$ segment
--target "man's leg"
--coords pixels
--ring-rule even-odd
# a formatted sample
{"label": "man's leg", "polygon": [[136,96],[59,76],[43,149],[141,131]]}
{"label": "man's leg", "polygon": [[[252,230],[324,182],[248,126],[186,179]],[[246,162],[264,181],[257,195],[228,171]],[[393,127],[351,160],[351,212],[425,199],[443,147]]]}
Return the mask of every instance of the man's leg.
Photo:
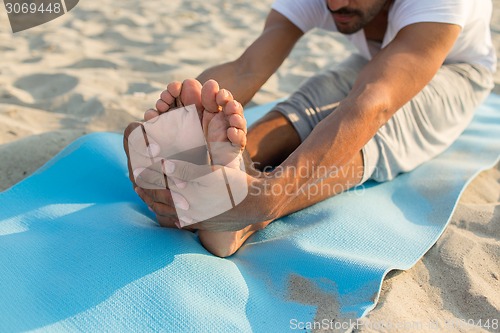
{"label": "man's leg", "polygon": [[259,120],[248,129],[247,140],[247,150],[256,168],[262,171],[266,166],[275,167],[285,160],[300,144],[301,140],[297,132],[288,119],[284,115],[279,112],[271,111]]}
{"label": "man's leg", "polygon": [[307,81],[287,100],[279,104],[272,110],[248,129],[247,140],[247,150],[257,167],[262,170],[266,166],[277,166],[291,154],[310,133],[315,126],[335,109],[337,103],[349,93],[359,72],[368,61],[358,55],[353,55],[335,69],[316,75]]}
{"label": "man's leg", "polygon": [[410,171],[441,153],[449,147],[467,127],[472,119],[476,108],[486,98],[493,86],[493,80],[491,72],[479,65],[462,64],[444,64],[428,85],[409,102],[400,109],[394,115],[377,133],[364,148],[368,162],[366,166],[372,179],[381,182],[391,180],[401,173]]}

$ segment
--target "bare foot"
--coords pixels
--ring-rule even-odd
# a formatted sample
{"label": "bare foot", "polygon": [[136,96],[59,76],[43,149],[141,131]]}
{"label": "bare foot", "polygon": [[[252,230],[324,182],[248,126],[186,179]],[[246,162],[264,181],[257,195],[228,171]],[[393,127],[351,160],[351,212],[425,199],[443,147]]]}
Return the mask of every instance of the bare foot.
{"label": "bare foot", "polygon": [[[131,164],[128,139],[130,135],[137,127],[142,126],[142,122],[133,122],[127,126],[124,132],[124,147],[128,160],[129,177],[138,194],[156,215],[157,220],[161,226],[176,228],[179,223],[174,204],[172,194],[168,188],[163,190],[153,189],[145,189],[138,187],[135,182],[134,171]],[[195,105],[200,119],[201,120],[203,113],[203,107],[201,103],[201,83],[194,79],[188,79],[182,82],[173,82],[167,85],[167,89],[160,94],[160,98],[156,104],[156,109],[147,110],[144,115],[144,120],[148,121],[158,116],[163,113],[184,105]],[[185,229],[192,229],[188,227]]]}
{"label": "bare foot", "polygon": [[[243,109],[241,104],[235,100],[230,92],[224,89],[219,90],[217,82],[210,80],[204,84],[201,91],[203,110],[202,125],[213,164],[237,168],[251,172],[252,168],[250,160],[242,158],[246,144],[246,134],[247,132],[246,121],[243,114]],[[198,234],[201,241],[205,248],[215,255],[222,257],[230,256],[238,250],[247,238],[257,230],[264,228],[270,222],[250,225],[241,230],[233,232],[219,232],[199,230]]]}
{"label": "bare foot", "polygon": [[[174,82],[168,85],[167,89],[161,93],[161,97],[156,104],[156,110],[148,110],[143,117],[147,121],[179,106],[195,104],[209,148],[212,163],[241,169],[250,174],[256,171],[252,168],[251,161],[245,150],[247,129],[242,106],[233,97],[229,91],[220,88],[216,81],[209,80],[203,86],[196,80],[189,79],[182,82]],[[219,232],[199,230],[198,235],[205,248],[215,255],[222,257],[230,256],[239,249],[246,239],[257,230],[264,228],[270,221],[250,225],[241,230],[233,232]],[[157,218],[163,226],[172,227],[174,223],[178,221],[173,204],[170,190],[153,190],[146,192],[141,189],[139,195],[157,214]],[[129,125],[125,133],[125,140],[128,135],[139,123]],[[166,200],[164,205],[160,202],[155,202],[155,198],[162,198]]]}
{"label": "bare foot", "polygon": [[200,119],[202,118],[203,108],[201,102],[201,91],[202,85],[198,80],[192,79],[188,79],[182,82],[176,81],[168,84],[167,89],[162,92],[156,104],[156,109],[150,109],[145,112],[144,119],[146,121],[153,119],[163,113],[178,107],[190,105],[194,104],[196,106]]}
{"label": "bare foot", "polygon": [[243,115],[243,109],[241,104],[235,100],[230,92],[224,89],[219,90],[217,82],[213,80],[209,80],[203,85],[201,93],[204,110],[202,120],[202,125],[204,133],[209,149],[210,156],[213,164],[234,167],[239,167],[238,163],[241,159],[242,153],[246,145],[246,121]]}

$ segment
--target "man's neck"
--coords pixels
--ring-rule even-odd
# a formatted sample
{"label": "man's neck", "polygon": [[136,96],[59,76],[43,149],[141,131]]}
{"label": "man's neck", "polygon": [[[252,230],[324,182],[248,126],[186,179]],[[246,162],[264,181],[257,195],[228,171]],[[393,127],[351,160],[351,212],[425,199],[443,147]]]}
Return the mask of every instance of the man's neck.
{"label": "man's neck", "polygon": [[394,0],[389,0],[378,15],[370,22],[363,28],[366,39],[377,42],[382,42],[386,32],[388,24],[388,15],[390,7]]}

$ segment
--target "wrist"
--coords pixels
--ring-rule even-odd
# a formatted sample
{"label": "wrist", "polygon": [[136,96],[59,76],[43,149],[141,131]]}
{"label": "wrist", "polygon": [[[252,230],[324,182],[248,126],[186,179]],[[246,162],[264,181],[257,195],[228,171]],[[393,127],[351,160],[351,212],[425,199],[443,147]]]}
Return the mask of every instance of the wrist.
{"label": "wrist", "polygon": [[282,217],[286,207],[293,197],[295,197],[297,192],[296,185],[293,181],[288,181],[288,178],[281,173],[272,171],[274,172],[260,173],[259,177],[255,177],[250,187],[248,195],[251,197],[251,205],[254,207],[257,214],[257,220],[264,221],[273,220]]}
{"label": "wrist", "polygon": [[248,202],[248,207],[250,207],[251,212],[249,212],[255,222],[256,223],[276,219],[278,216],[275,209],[278,207],[278,198],[276,188],[277,188],[275,180],[271,177],[269,173],[262,173],[257,177],[253,177],[249,187],[247,198]]}

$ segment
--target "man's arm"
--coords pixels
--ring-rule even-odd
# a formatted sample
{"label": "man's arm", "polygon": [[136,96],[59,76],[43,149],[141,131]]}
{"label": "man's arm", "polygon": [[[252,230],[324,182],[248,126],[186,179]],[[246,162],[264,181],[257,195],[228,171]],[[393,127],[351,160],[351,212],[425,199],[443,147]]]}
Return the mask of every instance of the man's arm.
{"label": "man's arm", "polygon": [[197,78],[202,84],[208,80],[213,79],[217,81],[221,87],[231,91],[236,100],[240,101],[243,105],[249,102],[255,94],[260,88],[279,67],[286,58],[296,43],[304,33],[283,15],[272,9],[267,18],[263,32],[246,50],[237,60],[213,67],[206,70],[202,73]]}
{"label": "man's arm", "polygon": [[[223,87],[232,92],[233,96],[243,104],[247,103],[283,62],[303,33],[300,29],[284,16],[272,9],[268,16],[262,33],[237,60],[210,68],[199,75],[198,80],[203,83],[210,79],[214,79]],[[167,227],[174,227],[177,217],[170,190],[146,190],[137,188],[139,195],[154,211],[160,224]],[[138,124],[132,124],[126,129],[124,145],[128,156],[128,145],[127,141],[128,135]],[[148,110],[145,115],[145,119],[150,119],[159,113],[155,110]],[[175,87],[180,94],[182,85],[179,81]],[[162,101],[167,110],[171,106]],[[129,164],[129,173],[133,174]]]}
{"label": "man's arm", "polygon": [[[313,161],[316,166],[323,166],[327,168],[342,168],[350,163],[359,153],[362,148],[391,117],[399,109],[424,88],[437,72],[460,33],[460,26],[436,23],[418,23],[406,27],[400,31],[393,41],[370,61],[360,73],[353,88],[347,97],[341,101],[337,109],[317,125],[310,135],[287,160],[280,165],[286,170],[288,167],[308,169],[308,175],[299,179],[286,176],[273,180],[284,186],[292,182],[297,191],[317,176],[306,167]],[[272,213],[278,217],[299,210],[328,197],[328,193],[320,194],[312,199],[303,195],[278,198],[275,206],[284,208]],[[335,179],[325,181],[332,185],[336,184]]]}

